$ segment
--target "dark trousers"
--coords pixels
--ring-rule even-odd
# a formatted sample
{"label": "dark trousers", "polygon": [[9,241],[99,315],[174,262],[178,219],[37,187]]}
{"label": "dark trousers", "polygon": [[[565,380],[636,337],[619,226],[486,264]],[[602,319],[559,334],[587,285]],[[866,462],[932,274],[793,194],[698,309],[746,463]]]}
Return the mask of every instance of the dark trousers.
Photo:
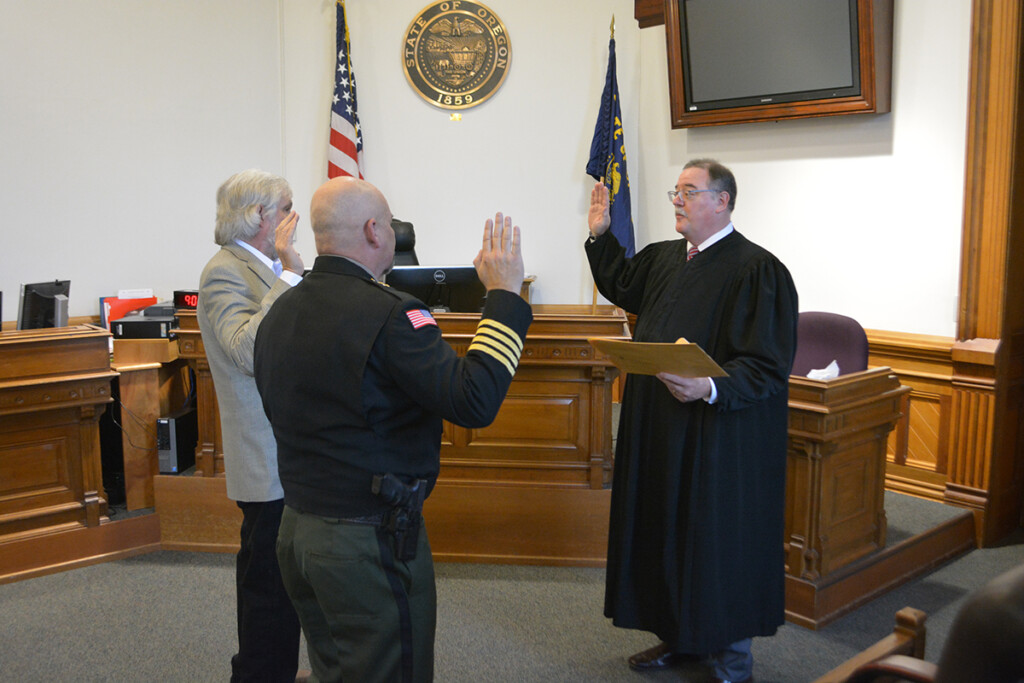
{"label": "dark trousers", "polygon": [[432,558],[425,527],[420,529],[416,558],[405,563],[394,558],[393,539],[373,526],[299,512],[286,506],[279,536],[278,551],[282,575],[302,621],[313,677],[322,683],[426,683],[433,680],[436,597]]}
{"label": "dark trousers", "polygon": [[283,500],[265,502],[237,502],[244,515],[241,530],[241,546],[237,556],[236,571],[237,619],[239,650],[232,658],[232,681],[294,682],[298,665],[300,626],[297,616],[283,585],[276,555],[276,544],[283,508]]}

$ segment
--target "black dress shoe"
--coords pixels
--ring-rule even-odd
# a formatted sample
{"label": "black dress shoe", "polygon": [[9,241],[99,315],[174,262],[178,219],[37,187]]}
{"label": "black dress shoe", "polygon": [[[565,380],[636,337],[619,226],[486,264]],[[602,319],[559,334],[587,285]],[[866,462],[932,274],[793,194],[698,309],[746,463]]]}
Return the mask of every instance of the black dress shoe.
{"label": "black dress shoe", "polygon": [[673,652],[667,644],[663,642],[658,645],[631,656],[628,660],[630,668],[639,671],[659,670],[669,668],[687,662],[694,662],[701,661],[702,657],[695,655]]}

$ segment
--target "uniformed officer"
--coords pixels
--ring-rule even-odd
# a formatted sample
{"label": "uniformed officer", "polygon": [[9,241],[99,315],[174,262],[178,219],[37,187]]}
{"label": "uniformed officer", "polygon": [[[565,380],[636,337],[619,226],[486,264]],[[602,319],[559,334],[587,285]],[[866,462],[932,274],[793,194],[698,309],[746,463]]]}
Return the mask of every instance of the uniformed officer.
{"label": "uniformed officer", "polygon": [[530,306],[518,295],[524,275],[519,229],[499,213],[485,224],[482,248],[473,263],[488,293],[477,331],[464,358],[456,356],[423,303],[380,282],[393,264],[395,239],[387,200],[372,184],[348,177],[330,180],[315,192],[310,211],[318,255],[311,273],[272,308],[260,327],[255,346],[255,378],[276,437],[285,508],[279,536],[278,555],[286,587],[300,617],[314,675],[321,681],[428,681],[432,679],[436,600],[431,552],[419,512],[438,475],[442,418],[462,426],[480,428],[493,421],[513,378],[532,316]]}

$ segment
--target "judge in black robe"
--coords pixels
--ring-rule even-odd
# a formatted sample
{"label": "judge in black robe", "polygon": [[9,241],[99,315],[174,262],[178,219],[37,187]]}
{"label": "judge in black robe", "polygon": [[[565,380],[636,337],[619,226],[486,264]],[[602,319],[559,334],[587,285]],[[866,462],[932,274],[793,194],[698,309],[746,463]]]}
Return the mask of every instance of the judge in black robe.
{"label": "judge in black robe", "polygon": [[[787,421],[787,382],[795,351],[798,306],[796,290],[787,269],[778,259],[734,230],[730,219],[736,192],[731,172],[715,162],[698,159],[685,167],[673,196],[678,232],[688,239],[653,243],[630,259],[608,229],[607,189],[595,185],[590,217],[591,237],[585,248],[598,289],[608,300],[637,315],[634,340],[645,342],[674,342],[682,338],[698,344],[728,373],[728,377],[685,379],[672,376],[627,375],[616,447],[608,556],[605,613],[617,626],[652,631],[663,643],[630,659],[635,669],[660,668],[685,659],[708,655],[718,680],[748,680],[753,670],[748,638],[772,635],[784,620],[784,569],[783,538]],[[687,241],[702,250],[687,261]]]}

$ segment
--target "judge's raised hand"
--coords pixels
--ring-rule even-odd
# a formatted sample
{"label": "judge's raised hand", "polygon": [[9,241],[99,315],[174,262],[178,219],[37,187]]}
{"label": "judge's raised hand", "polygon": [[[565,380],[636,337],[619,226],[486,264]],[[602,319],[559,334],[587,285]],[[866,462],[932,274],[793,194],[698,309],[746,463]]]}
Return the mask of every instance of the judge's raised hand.
{"label": "judge's raised hand", "polygon": [[708,398],[711,394],[711,383],[708,377],[692,378],[681,377],[673,374],[662,372],[655,376],[662,381],[676,400],[685,403]]}
{"label": "judge's raised hand", "polygon": [[492,222],[489,218],[485,223],[482,247],[473,262],[479,277],[487,290],[502,289],[518,294],[521,290],[525,272],[520,245],[520,230],[518,226],[513,227],[511,217],[505,217],[499,211]]}
{"label": "judge's raised hand", "polygon": [[607,187],[601,182],[597,182],[592,190],[590,207],[588,215],[588,225],[591,235],[598,236],[609,230],[610,225],[609,202],[609,192]]}
{"label": "judge's raised hand", "polygon": [[294,244],[294,238],[299,216],[296,211],[291,211],[275,229],[275,248],[283,268],[300,275],[304,273],[304,265],[300,255]]}

